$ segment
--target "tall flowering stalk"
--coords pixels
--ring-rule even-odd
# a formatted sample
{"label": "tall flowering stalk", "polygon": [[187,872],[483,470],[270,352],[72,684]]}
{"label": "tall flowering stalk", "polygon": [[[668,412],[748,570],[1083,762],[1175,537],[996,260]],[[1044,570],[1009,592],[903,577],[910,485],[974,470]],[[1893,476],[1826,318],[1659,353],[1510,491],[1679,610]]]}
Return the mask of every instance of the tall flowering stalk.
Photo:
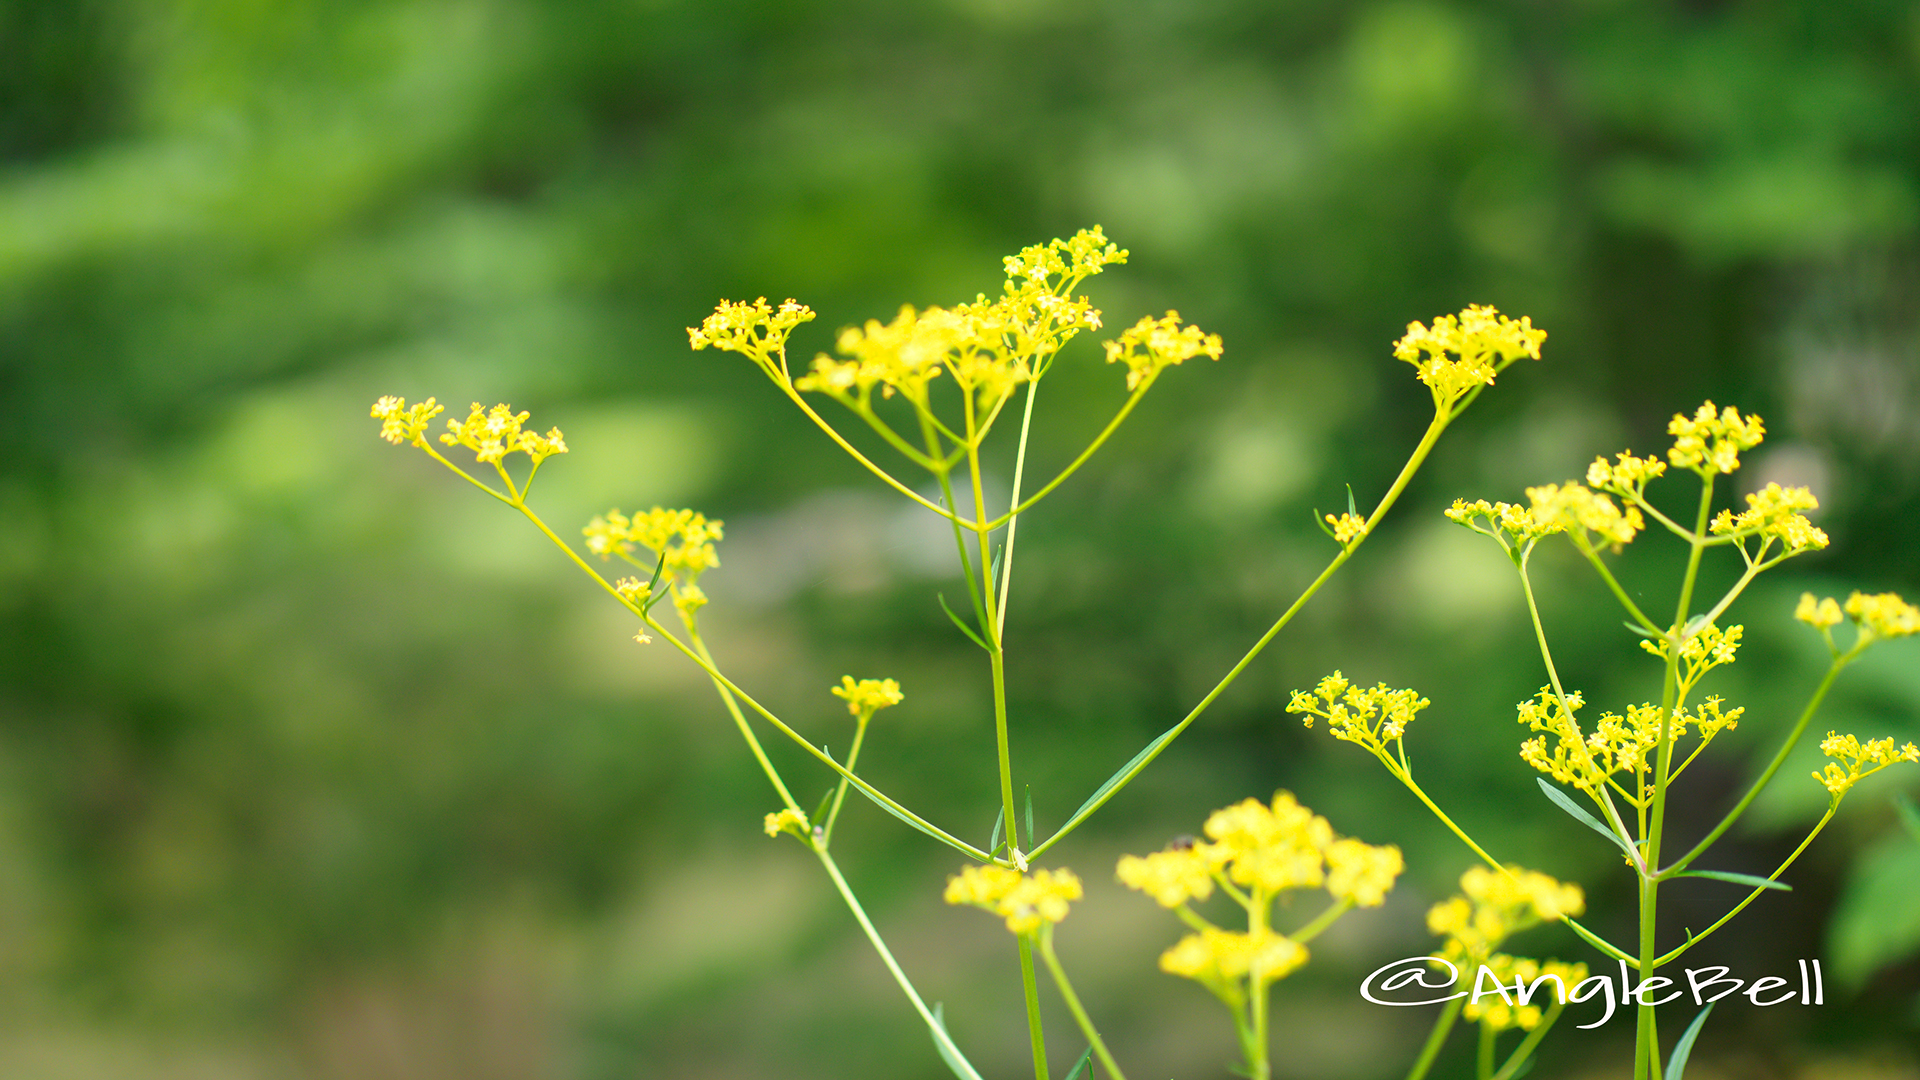
{"label": "tall flowering stalk", "polygon": [[[846,676],[832,689],[857,724],[845,762],[814,744],[725,675],[700,632],[701,575],[717,569],[724,524],[691,510],[658,508],[632,516],[613,509],[585,525],[581,552],[547,525],[526,502],[541,462],[569,450],[557,428],[542,436],[523,428],[528,414],[478,406],[438,440],[473,451],[480,476],[440,455],[427,433],[441,406],[383,397],[373,408],[385,439],[414,446],[527,518],[636,622],[636,641],[663,640],[703,670],[781,804],[763,822],[767,835],[794,839],[816,858],[894,979],[931,1032],[940,1057],[964,1080],[978,1076],[895,958],[840,871],[831,847],[850,787],[914,829],[973,860],[947,886],[948,901],[985,908],[1003,919],[1016,940],[1035,1076],[1050,1077],[1034,960],[1043,964],[1103,1068],[1122,1074],[1054,951],[1054,931],[1082,892],[1070,869],[1035,865],[1151,763],[1224,692],[1378,527],[1446,429],[1513,361],[1538,357],[1545,332],[1481,306],[1413,328],[1395,347],[1433,397],[1434,416],[1395,480],[1366,515],[1356,505],[1324,522],[1338,549],[1325,568],[1187,714],[1140,750],[1046,839],[1034,835],[1031,804],[1016,806],[1013,728],[1005,689],[1006,621],[1019,519],[1087,464],[1170,368],[1224,354],[1221,338],[1184,322],[1176,312],[1140,319],[1103,345],[1104,361],[1123,368],[1125,394],[1104,426],[1048,480],[1027,491],[1027,451],[1040,383],[1077,336],[1103,328],[1103,315],[1078,288],[1129,257],[1097,227],[1007,256],[999,295],[945,307],[904,307],[892,318],[848,327],[803,369],[789,361],[789,338],[816,315],[800,302],[723,302],[688,334],[691,348],[739,354],[878,481],[949,524],[968,593],[965,613],[947,612],[958,630],[984,653],[991,686],[1000,821],[984,849],[929,821],[858,775],[858,764],[874,714],[906,700],[897,680]],[[1204,985],[1231,1010],[1249,1071],[1268,1076],[1267,987],[1307,960],[1306,942],[1352,908],[1378,906],[1404,864],[1399,850],[1335,836],[1328,824],[1283,794],[1267,805],[1250,799],[1208,819],[1208,841],[1120,864],[1122,880],[1153,895],[1196,931],[1162,955],[1162,968]],[[791,740],[838,780],[827,799],[811,809],[801,806],[760,742],[759,724]],[[859,450],[814,405],[825,397],[938,487],[934,499]],[[982,446],[1019,414],[1009,499],[989,506]],[[1272,901],[1284,891],[1324,887],[1334,900],[1317,918],[1285,935],[1272,925]],[[1248,929],[1223,929],[1190,907],[1217,888],[1241,907]],[[1396,743],[1413,708],[1395,699],[1380,706],[1398,719],[1371,730],[1370,738]],[[634,572],[608,580],[594,560],[623,560]],[[680,627],[670,630],[655,610],[670,599]],[[523,477],[507,468],[514,452],[529,457]]]}

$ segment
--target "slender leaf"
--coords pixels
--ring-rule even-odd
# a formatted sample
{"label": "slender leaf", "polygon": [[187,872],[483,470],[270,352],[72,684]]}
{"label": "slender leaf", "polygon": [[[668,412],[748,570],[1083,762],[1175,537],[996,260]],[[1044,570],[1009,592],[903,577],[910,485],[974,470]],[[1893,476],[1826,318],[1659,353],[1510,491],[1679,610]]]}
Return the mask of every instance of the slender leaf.
{"label": "slender leaf", "polygon": [[[951,1037],[944,1038],[934,1037],[935,1048],[943,1061],[960,1080],[981,1080],[977,1072],[950,1048]],[[932,1008],[934,1023],[938,1027],[940,1035],[947,1035],[944,1019],[943,1003],[936,1002]]]}
{"label": "slender leaf", "polygon": [[1784,891],[1792,891],[1792,887],[1781,882],[1758,876],[1734,872],[1705,870],[1707,871],[1688,871],[1675,875],[1675,877],[1697,877],[1725,881],[1757,888],[1763,888]]}
{"label": "slender leaf", "polygon": [[1093,812],[1119,783],[1128,778],[1145,761],[1176,735],[1180,729],[1180,725],[1176,724],[1149,743],[1124,765],[1107,779],[1075,812],[1055,835],[1077,826],[1082,820]]}
{"label": "slender leaf", "polygon": [[1036,843],[1033,822],[1033,804],[1031,792],[1031,785],[1028,784],[1025,791],[1025,810],[1024,814],[1029,846],[1030,848]]}
{"label": "slender leaf", "polygon": [[1338,538],[1326,521],[1326,516],[1321,513],[1316,507],[1313,512],[1315,524],[1330,538],[1334,539],[1338,543]]}
{"label": "slender leaf", "polygon": [[996,817],[988,847],[989,852],[997,852],[1001,846],[1003,833],[1005,825],[1005,810],[1002,806],[996,813]]}
{"label": "slender leaf", "polygon": [[1683,1080],[1684,1072],[1694,1044],[1708,1016],[1716,1002],[1710,1002],[1695,1018],[1682,1035],[1674,1047],[1664,1074],[1664,1080]]}
{"label": "slender leaf", "polygon": [[1920,809],[1917,809],[1912,799],[1903,792],[1895,795],[1894,804],[1904,827],[1916,841],[1920,843]]}
{"label": "slender leaf", "polygon": [[978,853],[934,831],[925,825],[904,814],[892,806],[876,797],[864,787],[857,784],[850,784],[853,790],[858,791],[890,814],[917,830],[976,859],[980,858]]}
{"label": "slender leaf", "polygon": [[1348,499],[1348,514],[1353,516],[1358,517],[1356,504],[1352,487],[1349,483],[1346,487]]}
{"label": "slender leaf", "polygon": [[809,819],[809,824],[816,824],[821,823],[835,792],[835,788],[830,787],[819,802],[813,814]]}
{"label": "slender leaf", "polygon": [[1093,1048],[1090,1044],[1063,1080],[1082,1080],[1082,1077],[1088,1075]]}
{"label": "slender leaf", "polygon": [[1563,792],[1544,778],[1536,777],[1538,784],[1547,797],[1563,810],[1604,837],[1632,857],[1634,853],[1621,838],[1599,820],[1582,808]]}
{"label": "slender leaf", "polygon": [[1643,627],[1630,621],[1623,621],[1623,625],[1631,632],[1644,638],[1651,638],[1659,636]]}
{"label": "slender leaf", "polygon": [[989,570],[988,581],[994,585],[998,584],[1004,546],[996,545]]}
{"label": "slender leaf", "polygon": [[941,607],[950,619],[967,637],[984,650],[991,652],[989,648],[973,629],[967,626],[950,608],[941,593],[936,594]]}

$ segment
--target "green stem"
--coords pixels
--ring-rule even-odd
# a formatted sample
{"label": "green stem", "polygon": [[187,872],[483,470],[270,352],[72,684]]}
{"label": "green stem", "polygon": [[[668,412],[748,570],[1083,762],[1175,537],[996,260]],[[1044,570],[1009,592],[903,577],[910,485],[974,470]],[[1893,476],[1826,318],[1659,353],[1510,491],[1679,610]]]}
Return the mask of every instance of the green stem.
{"label": "green stem", "polygon": [[1350,898],[1345,898],[1331,904],[1316,918],[1288,936],[1294,942],[1303,945],[1311,941],[1354,906],[1354,901]]}
{"label": "green stem", "polygon": [[[1768,889],[1763,888],[1755,888],[1750,895],[1704,931],[1689,938],[1687,942],[1657,959],[1656,964],[1665,964],[1675,959],[1725,924]],[[1829,808],[1810,833],[1773,873],[1769,875],[1769,880],[1777,880],[1798,858],[1831,820],[1837,810],[1839,799],[1831,799]]]}
{"label": "green stem", "polygon": [[937,1044],[947,1052],[965,1080],[982,1080],[920,997],[880,936],[826,849],[815,847],[815,853],[881,959],[916,1010],[928,1026]]}
{"label": "green stem", "polygon": [[[1026,399],[1016,453],[1016,459],[1009,507],[1018,505],[1023,480],[1024,464],[1028,443],[1037,384],[1037,380],[1028,382]],[[998,610],[997,630],[1003,639],[1018,517],[1010,513],[1007,524],[1007,532],[1003,551]],[[1028,842],[1032,843],[1034,838],[1029,835]]]}
{"label": "green stem", "polygon": [[1146,381],[1134,390],[1121,408],[1094,440],[1064,469],[1045,486],[1023,502],[1015,503],[1008,512],[987,523],[984,527],[989,531],[996,529],[1043,499],[1081,467],[1107,440],[1127,417],[1150,386],[1152,381]]}
{"label": "green stem", "polygon": [[1664,631],[1650,620],[1629,597],[1594,548],[1587,542],[1584,533],[1576,533],[1576,546],[1600,575],[1615,597],[1642,628],[1655,635],[1663,635]]}
{"label": "green stem", "polygon": [[1497,1033],[1491,1025],[1483,1022],[1480,1027],[1476,1060],[1476,1080],[1491,1080],[1494,1069],[1494,1063]]}
{"label": "green stem", "polygon": [[[835,823],[840,812],[848,784],[847,778],[841,777],[832,804],[823,827],[822,844],[830,844]],[[871,713],[863,713],[858,717],[856,732],[845,766],[850,774],[855,770],[865,734],[871,717]]]}
{"label": "green stem", "polygon": [[1043,1027],[1036,990],[1032,943],[1028,935],[1018,935],[1018,947],[1025,1001],[1036,1080],[1050,1080],[1045,1047]]}
{"label": "green stem", "polygon": [[1405,1080],[1424,1080],[1462,1010],[1465,998],[1453,998],[1443,1009]]}
{"label": "green stem", "polygon": [[[1261,965],[1255,961],[1248,974],[1249,994],[1249,1019],[1253,1030],[1254,1056],[1249,1062],[1252,1080],[1269,1080],[1271,1073],[1269,1055],[1269,1035],[1270,1023],[1268,1002],[1269,982]],[[1268,919],[1271,897],[1265,890],[1256,888],[1253,892],[1252,903],[1248,904],[1250,937],[1255,941],[1261,941],[1268,930]]]}
{"label": "green stem", "polygon": [[[769,376],[806,415],[841,448],[872,473],[897,491],[923,507],[951,520],[960,521],[955,513],[940,507],[913,490],[859,452],[811,407],[789,382],[769,372]],[[972,522],[960,522],[966,526],[972,526]]]}
{"label": "green stem", "polygon": [[1565,1002],[1557,997],[1540,1022],[1519,1045],[1491,1080],[1510,1080],[1525,1063],[1532,1052],[1559,1018],[1565,1007]]}
{"label": "green stem", "polygon": [[1056,955],[1053,945],[1053,924],[1047,923],[1042,926],[1039,938],[1041,956],[1055,980],[1069,1010],[1092,1046],[1097,1057],[1115,1080],[1125,1080],[1123,1073],[1117,1065],[1074,991]]}
{"label": "green stem", "polygon": [[1046,841],[1038,845],[1029,855],[1036,857],[1057,843],[1122,790],[1149,765],[1229,687],[1292,619],[1361,546],[1384,516],[1389,511],[1428,455],[1447,423],[1447,417],[1437,415],[1390,488],[1368,519],[1366,530],[1340,552],[1248,651],[1166,736],[1159,746],[1116,780],[1101,798],[1078,813]]}

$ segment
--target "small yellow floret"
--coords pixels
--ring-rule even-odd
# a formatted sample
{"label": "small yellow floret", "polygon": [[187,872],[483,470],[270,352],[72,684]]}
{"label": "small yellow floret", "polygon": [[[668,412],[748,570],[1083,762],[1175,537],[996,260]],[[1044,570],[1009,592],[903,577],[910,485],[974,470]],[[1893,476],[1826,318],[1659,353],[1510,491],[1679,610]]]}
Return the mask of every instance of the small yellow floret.
{"label": "small yellow floret", "polygon": [[1528,316],[1513,321],[1490,306],[1472,305],[1457,315],[1439,315],[1430,328],[1417,321],[1409,324],[1405,335],[1394,344],[1395,357],[1414,364],[1417,378],[1430,387],[1437,405],[1446,408],[1476,386],[1493,384],[1497,372],[1519,357],[1541,358],[1540,347],[1548,334],[1533,327]]}
{"label": "small yellow floret", "polygon": [[1335,540],[1343,546],[1349,546],[1358,538],[1367,533],[1366,519],[1348,512],[1337,516],[1329,514],[1325,516],[1325,521],[1331,527]]}
{"label": "small yellow floret", "polygon": [[1218,930],[1209,927],[1196,934],[1188,935],[1161,955],[1160,964],[1162,971],[1200,982],[1211,987],[1223,987],[1257,972],[1261,984],[1274,982],[1302,966],[1308,959],[1307,949],[1288,938],[1270,931],[1254,934]]}
{"label": "small yellow floret", "polygon": [[1582,485],[1570,481],[1561,485],[1551,484],[1525,489],[1531,502],[1532,517],[1537,522],[1558,524],[1563,528],[1590,531],[1617,549],[1632,540],[1644,527],[1644,521],[1637,507],[1628,506],[1624,512],[1606,495],[1596,493]]}
{"label": "small yellow floret", "polygon": [[1900,638],[1920,632],[1920,609],[1906,602],[1894,593],[1871,595],[1854,592],[1845,603],[1845,611],[1859,626],[1862,632],[1876,638]]}
{"label": "small yellow floret", "polygon": [[424,435],[432,419],[445,410],[431,397],[409,408],[404,398],[383,396],[373,405],[370,416],[383,420],[380,437],[396,445],[403,442],[425,447]]}
{"label": "small yellow floret", "polygon": [[1841,622],[1844,617],[1838,602],[1831,597],[1817,600],[1813,593],[1807,592],[1802,595],[1795,611],[1795,618],[1818,629],[1827,629]]}
{"label": "small yellow floret", "polygon": [[765,815],[764,828],[768,837],[775,837],[785,832],[804,840],[808,839],[809,825],[805,814],[791,808],[785,808],[777,812]]}
{"label": "small yellow floret", "polygon": [[697,351],[711,347],[743,354],[764,367],[770,365],[772,352],[784,353],[787,338],[795,327],[814,318],[814,312],[790,298],[775,309],[762,297],[750,303],[723,300],[698,328],[688,328],[690,346]]}
{"label": "small yellow floret", "polygon": [[841,685],[830,689],[832,694],[846,701],[849,713],[854,716],[869,719],[881,709],[897,705],[905,699],[897,681],[893,679],[862,679],[857,682],[850,676],[843,676]]}
{"label": "small yellow floret", "polygon": [[1329,845],[1325,852],[1329,868],[1326,881],[1327,891],[1337,899],[1349,901],[1360,907],[1377,907],[1384,903],[1385,894],[1392,889],[1395,880],[1405,867],[1403,856],[1397,846],[1389,845],[1376,847],[1351,838],[1343,838]]}
{"label": "small yellow floret", "polygon": [[1192,900],[1204,900],[1211,896],[1214,886],[1208,854],[1201,846],[1190,842],[1142,857],[1124,854],[1119,861],[1116,870],[1118,880],[1129,888],[1150,894],[1160,906],[1171,909]]}
{"label": "small yellow floret", "polygon": [[1181,326],[1178,312],[1169,310],[1163,319],[1144,317],[1132,327],[1123,332],[1118,340],[1104,343],[1108,363],[1123,362],[1128,366],[1127,387],[1132,390],[1152,381],[1166,367],[1180,364],[1185,360],[1203,354],[1216,361],[1222,356],[1223,346],[1219,335],[1205,333],[1195,326]]}
{"label": "small yellow floret", "polygon": [[458,445],[475,452],[477,462],[498,464],[510,453],[525,452],[537,465],[547,457],[569,452],[559,429],[553,428],[545,435],[521,429],[529,414],[524,411],[516,413],[505,403],[486,409],[476,402],[471,405],[469,418],[462,422],[448,421],[448,432],[440,435],[440,443],[449,446]]}

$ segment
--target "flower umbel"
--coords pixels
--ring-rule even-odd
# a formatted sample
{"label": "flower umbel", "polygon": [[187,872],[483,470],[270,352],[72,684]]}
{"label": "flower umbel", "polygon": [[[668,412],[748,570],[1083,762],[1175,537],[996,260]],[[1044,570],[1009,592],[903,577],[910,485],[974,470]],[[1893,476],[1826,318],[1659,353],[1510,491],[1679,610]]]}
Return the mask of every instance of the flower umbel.
{"label": "flower umbel", "polygon": [[1120,335],[1118,340],[1104,343],[1108,363],[1124,362],[1128,368],[1127,387],[1132,390],[1151,383],[1165,367],[1176,365],[1196,356],[1204,355],[1217,362],[1224,350],[1219,335],[1205,333],[1195,326],[1181,326],[1178,312],[1169,310],[1164,318],[1144,317]]}
{"label": "flower umbel", "polygon": [[1828,790],[1835,803],[1858,781],[1900,761],[1920,761],[1920,747],[1911,742],[1896,747],[1893,737],[1871,740],[1863,744],[1852,734],[1841,736],[1831,731],[1819,747],[1831,760],[1822,771],[1811,774]]}
{"label": "flower umbel", "polygon": [[870,719],[878,710],[899,704],[905,699],[897,681],[893,679],[861,679],[856,683],[852,676],[843,676],[841,685],[830,689],[832,694],[845,700],[850,714],[864,721]]}
{"label": "flower umbel", "polygon": [[1668,453],[1669,461],[1676,467],[1690,469],[1703,476],[1730,473],[1739,468],[1739,452],[1759,445],[1764,436],[1763,422],[1756,414],[1744,417],[1732,406],[1717,411],[1712,401],[1708,401],[1699,406],[1692,418],[1677,413],[1669,423],[1668,434],[1675,436],[1675,443]]}
{"label": "flower umbel", "polygon": [[1474,388],[1492,384],[1497,373],[1520,356],[1540,360],[1540,346],[1548,334],[1532,326],[1530,318],[1510,319],[1491,306],[1471,305],[1459,314],[1437,316],[1431,328],[1417,321],[1409,324],[1405,335],[1393,344],[1396,357],[1414,364],[1417,378],[1430,387],[1437,406],[1446,409]]}
{"label": "flower umbel", "polygon": [[1069,870],[1036,870],[1026,874],[1001,866],[966,866],[960,874],[950,879],[944,895],[948,904],[977,906],[1003,918],[1009,931],[1021,935],[1032,934],[1045,924],[1057,924],[1067,916],[1069,902],[1081,899],[1082,888],[1078,878]]}

